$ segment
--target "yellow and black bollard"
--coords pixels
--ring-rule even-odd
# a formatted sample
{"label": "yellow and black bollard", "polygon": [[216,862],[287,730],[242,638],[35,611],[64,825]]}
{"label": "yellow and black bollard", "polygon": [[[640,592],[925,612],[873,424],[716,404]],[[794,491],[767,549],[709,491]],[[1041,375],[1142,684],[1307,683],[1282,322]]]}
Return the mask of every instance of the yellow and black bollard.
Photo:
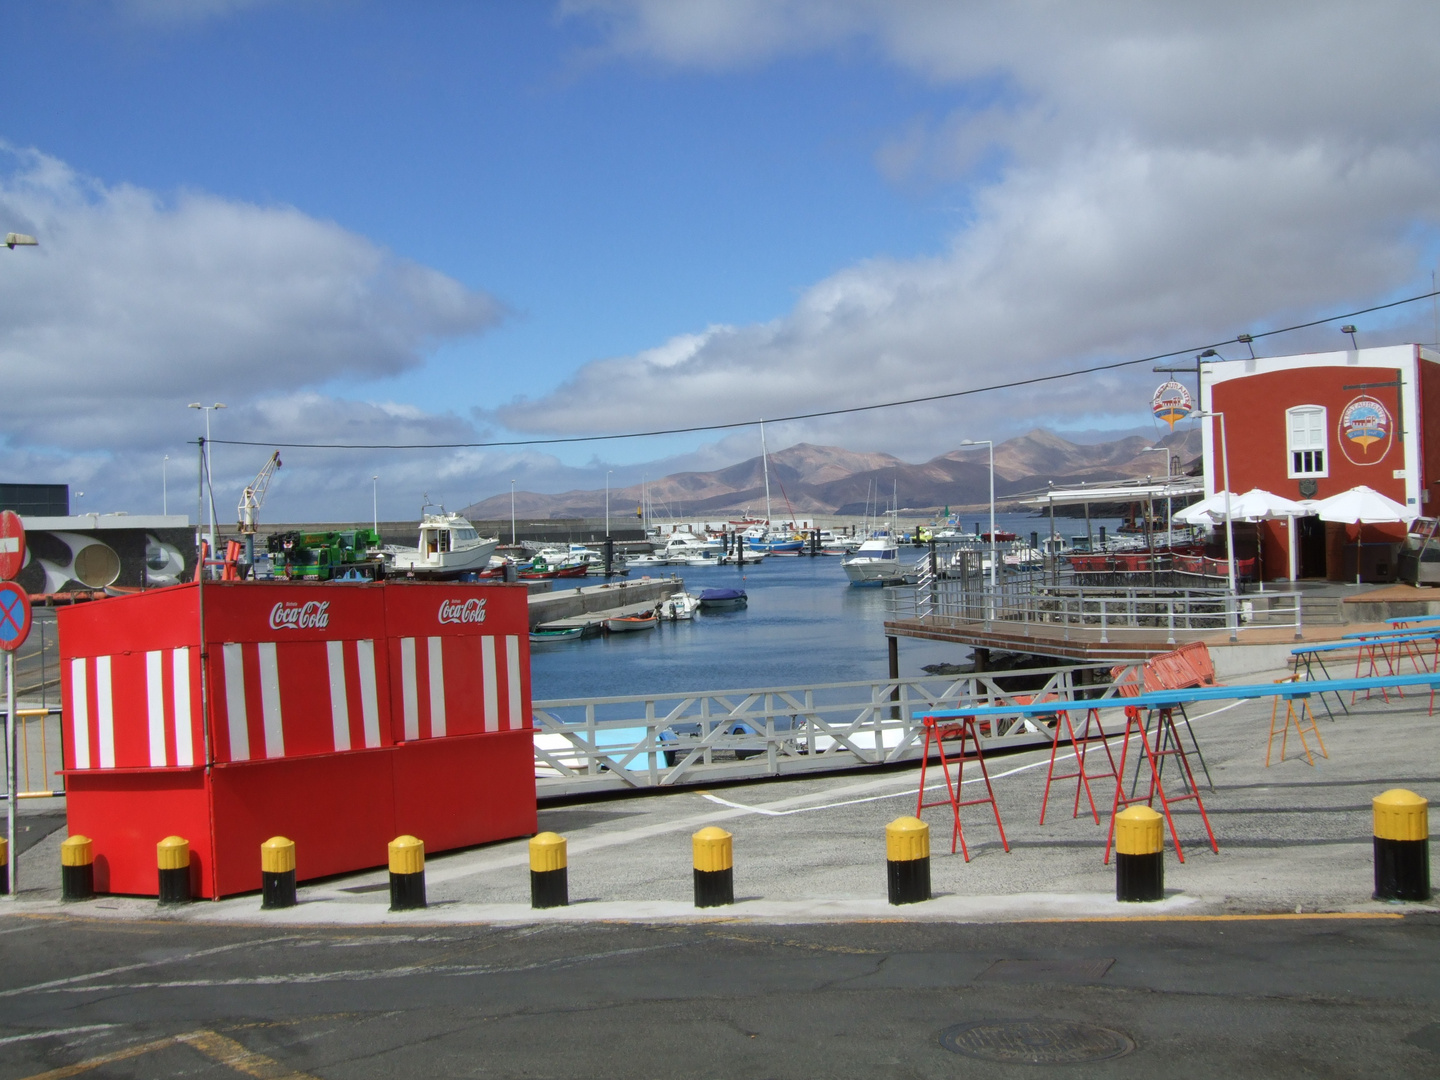
{"label": "yellow and black bollard", "polygon": [[8,841],[5,837],[0,837],[0,895],[8,895],[10,890],[9,886]]}
{"label": "yellow and black bollard", "polygon": [[60,850],[62,875],[62,901],[82,901],[94,898],[93,843],[90,838],[79,834],[70,836],[62,842]]}
{"label": "yellow and black bollard", "polygon": [[297,902],[296,883],[296,852],[295,843],[286,837],[276,836],[261,844],[262,894],[262,909],[275,909],[295,906]]}
{"label": "yellow and black bollard", "polygon": [[695,906],[702,908],[734,904],[733,871],[733,835],[719,827],[709,826],[692,835],[694,892]]}
{"label": "yellow and black bollard", "polygon": [[1428,800],[1408,790],[1393,789],[1373,798],[1373,826],[1375,899],[1386,900],[1425,901],[1431,898],[1428,827]]}
{"label": "yellow and black bollard", "polygon": [[188,840],[172,835],[157,843],[158,885],[159,903],[163,905],[189,903],[192,897],[190,875],[190,846]]}
{"label": "yellow and black bollard", "polygon": [[916,817],[900,817],[886,825],[887,880],[889,904],[896,905],[923,902],[931,899],[930,851],[930,832],[928,824]]}
{"label": "yellow and black bollard", "polygon": [[1163,816],[1148,806],[1134,805],[1116,815],[1115,822],[1116,864],[1116,900],[1123,902],[1148,902],[1164,900]]}
{"label": "yellow and black bollard", "polygon": [[547,831],[537,835],[529,841],[531,896],[532,908],[539,909],[568,905],[568,874],[567,841],[556,833]]}
{"label": "yellow and black bollard", "polygon": [[426,908],[426,899],[424,868],[424,843],[414,836],[402,835],[389,843],[389,858],[391,910],[396,911]]}

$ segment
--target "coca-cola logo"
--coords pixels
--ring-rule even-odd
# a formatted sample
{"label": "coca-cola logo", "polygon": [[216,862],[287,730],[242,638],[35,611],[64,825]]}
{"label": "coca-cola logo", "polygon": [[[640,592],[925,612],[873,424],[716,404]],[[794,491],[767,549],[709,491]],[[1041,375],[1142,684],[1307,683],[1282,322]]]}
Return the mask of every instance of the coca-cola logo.
{"label": "coca-cola logo", "polygon": [[483,623],[486,615],[484,599],[470,598],[463,601],[443,600],[439,608],[438,621],[442,624],[454,624]]}
{"label": "coca-cola logo", "polygon": [[282,601],[275,604],[270,613],[269,624],[271,629],[325,629],[328,625],[329,619],[328,610],[330,602],[311,601],[303,603]]}

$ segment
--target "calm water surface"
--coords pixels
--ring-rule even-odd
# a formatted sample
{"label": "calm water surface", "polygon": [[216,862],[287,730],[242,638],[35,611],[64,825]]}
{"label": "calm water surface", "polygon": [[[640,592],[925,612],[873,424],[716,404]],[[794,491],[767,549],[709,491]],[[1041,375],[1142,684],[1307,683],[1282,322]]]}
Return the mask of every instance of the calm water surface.
{"label": "calm water surface", "polygon": [[[884,623],[886,589],[850,587],[838,557],[770,557],[755,567],[673,568],[693,594],[708,588],[744,588],[750,600],[747,609],[699,614],[690,622],[662,623],[656,630],[531,647],[532,693],[536,700],[813,684],[886,678],[888,671]],[[942,662],[961,663],[969,660],[969,650],[956,644],[900,638],[900,675],[921,677],[923,665]],[[1048,534],[1048,521],[1023,515],[998,515],[997,527],[1026,535],[1034,529]],[[915,562],[924,549],[901,547],[902,562]],[[1083,524],[1068,529],[1062,521],[1061,534],[1083,532]]]}

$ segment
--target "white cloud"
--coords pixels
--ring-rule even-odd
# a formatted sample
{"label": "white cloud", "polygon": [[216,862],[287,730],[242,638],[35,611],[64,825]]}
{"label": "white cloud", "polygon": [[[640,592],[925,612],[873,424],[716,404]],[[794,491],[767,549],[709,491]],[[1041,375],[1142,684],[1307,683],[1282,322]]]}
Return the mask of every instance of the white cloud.
{"label": "white cloud", "polygon": [[[676,5],[659,0],[571,0],[565,11],[599,26],[609,49],[626,62],[719,71],[825,50],[868,50],[917,77],[956,91],[956,109],[942,119],[911,118],[875,147],[877,169],[898,184],[968,182],[968,216],[937,258],[867,260],[809,286],[788,315],[762,325],[713,328],[662,364],[646,353],[593,362],[552,393],[496,410],[505,425],[535,432],[582,432],[649,425],[658,413],[724,421],[834,408],[995,382],[1179,347],[1384,297],[1428,278],[1418,264],[1440,216],[1440,98],[1428,88],[1426,48],[1440,30],[1440,7],[1416,3],[1369,4],[1361,18],[1350,3],[1219,3],[1183,8],[1147,4],[746,0]],[[1127,423],[1126,399],[1141,416],[1152,375],[1145,370],[896,414],[878,413],[794,427],[794,435],[919,455],[942,448],[957,417],[1000,435],[1042,421],[1072,425],[1103,414]],[[1298,338],[1269,344],[1276,352],[1301,347]]]}
{"label": "white cloud", "polygon": [[7,474],[102,484],[117,505],[128,499],[127,471],[142,473],[197,432],[197,415],[184,407],[191,400],[226,402],[213,435],[328,441],[425,442],[447,435],[458,441],[476,438],[469,420],[421,414],[409,407],[338,400],[316,389],[340,380],[362,381],[420,369],[434,345],[483,332],[503,316],[503,306],[486,294],[383,249],[367,239],[290,207],[253,205],[192,191],[169,198],[130,186],[105,186],[40,153],[6,151],[20,164],[0,181],[0,223],[39,237],[40,247],[0,252],[0,291],[5,307],[0,326],[0,462]]}

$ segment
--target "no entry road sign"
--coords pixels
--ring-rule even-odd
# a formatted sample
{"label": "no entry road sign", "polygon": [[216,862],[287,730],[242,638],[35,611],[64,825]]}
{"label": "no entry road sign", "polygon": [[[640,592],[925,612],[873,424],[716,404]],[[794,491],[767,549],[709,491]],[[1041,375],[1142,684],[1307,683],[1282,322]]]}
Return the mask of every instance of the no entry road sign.
{"label": "no entry road sign", "polygon": [[25,561],[25,530],[19,515],[10,510],[0,511],[0,581],[10,580],[17,577]]}
{"label": "no entry road sign", "polygon": [[31,609],[27,594],[20,586],[12,582],[0,582],[0,651],[13,652],[25,642],[31,627]]}

